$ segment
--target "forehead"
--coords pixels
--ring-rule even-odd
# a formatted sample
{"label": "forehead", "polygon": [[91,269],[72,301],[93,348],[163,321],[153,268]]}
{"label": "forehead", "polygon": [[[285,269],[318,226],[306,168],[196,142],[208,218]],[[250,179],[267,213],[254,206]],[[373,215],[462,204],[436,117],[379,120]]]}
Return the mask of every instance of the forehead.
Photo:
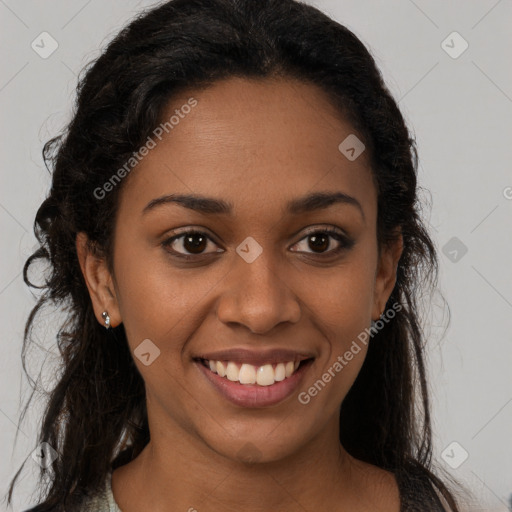
{"label": "forehead", "polygon": [[191,89],[174,97],[163,113],[161,121],[167,124],[160,137],[150,134],[153,146],[139,162],[123,184],[119,214],[130,215],[140,214],[148,202],[162,195],[176,193],[196,194],[221,198],[234,205],[235,213],[276,210],[291,199],[318,190],[338,191],[356,197],[366,208],[371,218],[377,200],[365,151],[356,160],[349,160],[338,146],[348,137],[358,136],[354,129],[331,104],[324,92],[315,86],[291,80],[255,80],[239,78],[229,78],[205,89]]}

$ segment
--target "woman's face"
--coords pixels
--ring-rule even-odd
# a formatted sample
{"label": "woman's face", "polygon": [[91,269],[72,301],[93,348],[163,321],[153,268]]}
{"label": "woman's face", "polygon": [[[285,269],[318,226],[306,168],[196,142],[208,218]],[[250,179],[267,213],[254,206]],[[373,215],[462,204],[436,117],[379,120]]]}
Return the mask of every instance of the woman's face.
{"label": "woman's face", "polygon": [[[155,145],[124,181],[116,221],[114,251],[114,299],[107,305],[92,297],[99,322],[104,308],[108,310],[114,326],[123,322],[136,365],[145,381],[152,442],[186,440],[203,451],[209,449],[232,459],[277,460],[300,450],[308,441],[337,431],[340,406],[363,364],[367,345],[358,343],[360,349],[349,361],[345,355],[359,335],[382,313],[395,281],[395,269],[401,250],[383,251],[379,261],[376,237],[377,198],[365,152],[340,151],[339,145],[355,131],[334,110],[320,89],[294,81],[254,81],[236,78],[220,82],[205,90],[189,92],[174,98],[163,119],[178,116],[161,141],[153,135]],[[338,201],[307,200],[308,196],[316,194],[337,195]],[[301,362],[296,372],[287,378],[286,363]],[[170,195],[198,197],[196,201],[170,201]],[[190,230],[200,231],[200,235],[185,235]],[[221,377],[223,367],[230,377]],[[316,392],[308,392],[317,381]]]}

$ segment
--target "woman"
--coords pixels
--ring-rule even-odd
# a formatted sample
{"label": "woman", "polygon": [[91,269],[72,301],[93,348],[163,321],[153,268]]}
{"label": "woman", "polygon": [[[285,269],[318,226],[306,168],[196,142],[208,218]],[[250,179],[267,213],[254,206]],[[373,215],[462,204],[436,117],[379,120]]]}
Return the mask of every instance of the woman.
{"label": "woman", "polygon": [[417,301],[423,285],[436,285],[437,254],[418,213],[415,143],[369,52],[355,35],[314,8],[291,0],[173,0],[145,13],[125,28],[81,79],[75,115],[66,132],[46,144],[44,154],[53,171],[52,189],[35,216],[40,247],[25,264],[25,282],[31,262],[48,258],[53,269],[44,294],[28,320],[24,350],[38,309],[47,302],[66,305],[69,316],[58,334],[63,366],[50,399],[39,437],[57,454],[50,464],[42,464],[41,480],[49,483],[35,511],[247,510],[458,511],[455,496],[432,469],[429,403]]}

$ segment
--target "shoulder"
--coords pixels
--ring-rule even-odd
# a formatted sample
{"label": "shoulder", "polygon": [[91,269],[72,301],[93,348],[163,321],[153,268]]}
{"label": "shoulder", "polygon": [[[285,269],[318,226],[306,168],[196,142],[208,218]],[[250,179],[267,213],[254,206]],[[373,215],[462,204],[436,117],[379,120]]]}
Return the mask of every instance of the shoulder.
{"label": "shoulder", "polygon": [[84,500],[80,508],[80,509],[75,512],[121,512],[114,500],[111,483],[112,481],[112,472],[109,472],[105,480],[103,488],[92,494]]}
{"label": "shoulder", "polygon": [[109,473],[103,487],[94,492],[85,494],[79,499],[79,503],[73,505],[67,506],[58,505],[54,507],[42,504],[40,504],[23,512],[121,512],[114,501],[111,486],[111,474]]}
{"label": "shoulder", "polygon": [[400,493],[402,504],[402,510],[405,512],[409,511],[428,512],[448,512],[452,510],[444,498],[426,469],[419,467],[409,467],[406,471],[404,468],[396,473],[397,482],[400,489]]}
{"label": "shoulder", "polygon": [[84,499],[80,504],[69,507],[65,506],[61,506],[49,507],[43,504],[38,505],[32,508],[26,510],[23,512],[118,512],[118,510],[111,508],[104,494],[102,493]]}
{"label": "shoulder", "polygon": [[353,459],[353,471],[359,476],[358,480],[363,483],[360,491],[366,496],[368,501],[379,507],[379,510],[383,510],[397,512],[400,510],[400,491],[397,480],[393,473],[377,466],[362,461],[357,459]]}
{"label": "shoulder", "polygon": [[117,512],[120,510],[113,507],[106,492],[102,491],[84,500],[79,509],[76,510],[76,512]]}
{"label": "shoulder", "polygon": [[366,495],[371,497],[372,501],[379,504],[382,510],[390,510],[404,512],[448,512],[452,510],[434,483],[427,470],[418,465],[408,465],[394,473],[374,465],[355,459],[354,469],[361,474],[366,482]]}

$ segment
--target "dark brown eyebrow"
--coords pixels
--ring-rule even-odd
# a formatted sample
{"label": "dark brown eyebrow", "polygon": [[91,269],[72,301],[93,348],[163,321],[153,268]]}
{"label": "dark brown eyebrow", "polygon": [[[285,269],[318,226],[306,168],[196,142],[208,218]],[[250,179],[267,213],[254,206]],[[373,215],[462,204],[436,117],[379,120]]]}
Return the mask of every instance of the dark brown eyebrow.
{"label": "dark brown eyebrow", "polygon": [[[188,194],[170,194],[154,199],[147,204],[143,210],[143,215],[160,205],[174,203],[203,214],[221,214],[230,215],[233,211],[233,204],[220,199]],[[359,201],[353,197],[341,192],[316,192],[293,200],[286,205],[286,212],[289,214],[300,214],[327,208],[332,205],[337,204],[346,204],[355,206],[360,212],[364,221],[365,219],[364,211]]]}

